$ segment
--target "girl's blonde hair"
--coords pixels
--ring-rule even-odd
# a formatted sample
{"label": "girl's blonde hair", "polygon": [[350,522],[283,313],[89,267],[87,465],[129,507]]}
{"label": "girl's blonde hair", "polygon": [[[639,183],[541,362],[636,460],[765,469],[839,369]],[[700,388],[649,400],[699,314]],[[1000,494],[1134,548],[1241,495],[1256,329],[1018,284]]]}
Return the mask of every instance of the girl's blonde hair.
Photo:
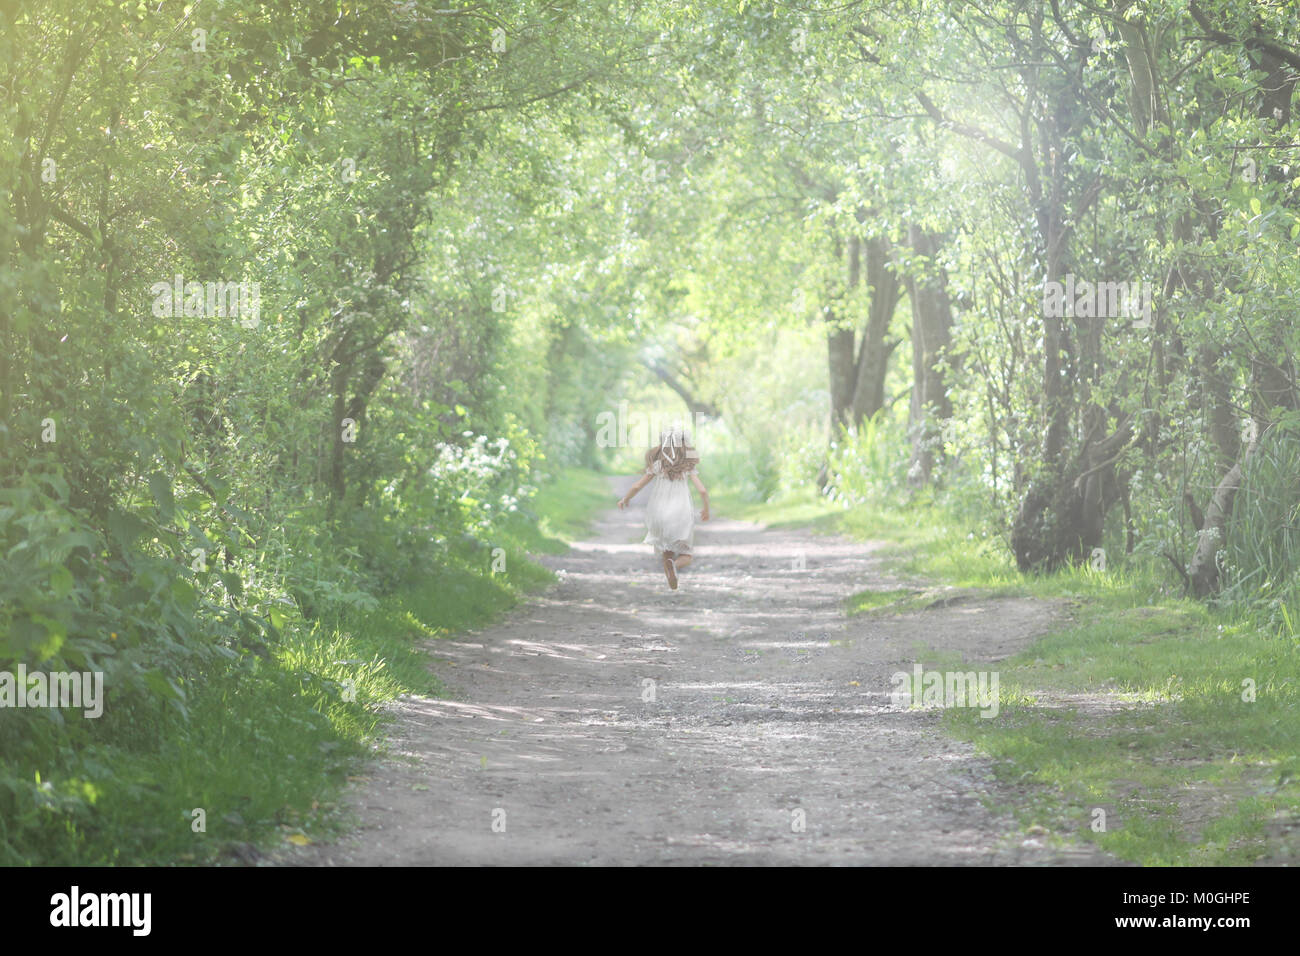
{"label": "girl's blonde hair", "polygon": [[659,443],[647,451],[645,458],[646,471],[650,472],[655,461],[660,460],[663,474],[673,480],[679,480],[699,463],[699,454],[691,443],[688,435],[679,428],[673,428],[661,434]]}

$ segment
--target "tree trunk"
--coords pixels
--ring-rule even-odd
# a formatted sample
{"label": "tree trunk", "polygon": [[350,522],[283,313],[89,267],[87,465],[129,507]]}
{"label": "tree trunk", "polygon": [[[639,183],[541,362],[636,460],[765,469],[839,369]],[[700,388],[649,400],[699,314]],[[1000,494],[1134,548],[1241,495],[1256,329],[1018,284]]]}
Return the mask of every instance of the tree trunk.
{"label": "tree trunk", "polygon": [[[827,328],[828,371],[831,408],[830,433],[832,443],[844,431],[857,428],[884,405],[884,384],[889,358],[898,342],[888,342],[888,329],[901,292],[898,278],[889,267],[892,253],[888,241],[881,238],[863,239],[855,233],[844,243],[836,239],[835,256],[845,258],[845,290],[841,295],[829,289],[823,315]],[[845,321],[854,290],[861,284],[864,258],[870,294],[860,347],[853,326]],[[828,464],[824,462],[816,479],[823,490],[829,480]],[[849,304],[838,309],[830,303],[844,299]]]}
{"label": "tree trunk", "polygon": [[[941,431],[941,422],[951,417],[952,409],[940,363],[950,343],[952,322],[951,306],[946,289],[946,276],[941,268],[921,277],[911,273],[906,280],[912,316],[913,380],[909,417],[912,445],[908,474],[908,482],[916,487],[929,484],[934,466],[936,444]],[[935,269],[934,262],[941,246],[941,237],[910,225],[909,243],[916,255],[925,259],[927,271]]]}
{"label": "tree trunk", "polygon": [[898,343],[888,341],[889,326],[901,295],[900,281],[894,271],[890,269],[891,252],[888,242],[881,238],[867,238],[861,245],[866,267],[866,279],[870,294],[867,319],[856,363],[856,377],[851,405],[851,422],[856,428],[883,408],[885,380],[889,358]]}
{"label": "tree trunk", "polygon": [[[1204,525],[1198,536],[1196,548],[1188,572],[1188,579],[1192,592],[1200,598],[1216,592],[1220,583],[1220,571],[1217,555],[1226,539],[1228,523],[1236,493],[1240,486],[1242,475],[1242,462],[1236,462],[1227,472],[1216,487],[1204,519]],[[1255,446],[1250,445],[1242,461],[1247,459]]]}
{"label": "tree trunk", "polygon": [[[843,317],[831,302],[845,298],[835,291],[828,290],[828,303],[823,309],[823,316],[827,326],[827,335],[829,386],[831,407],[830,424],[832,439],[850,424],[852,403],[856,382],[856,367],[854,359],[855,334],[852,326],[845,323]],[[858,283],[860,275],[859,256],[860,240],[855,235],[848,240],[846,292],[851,293]],[[838,239],[834,243],[835,255],[838,260],[845,255],[844,243]]]}

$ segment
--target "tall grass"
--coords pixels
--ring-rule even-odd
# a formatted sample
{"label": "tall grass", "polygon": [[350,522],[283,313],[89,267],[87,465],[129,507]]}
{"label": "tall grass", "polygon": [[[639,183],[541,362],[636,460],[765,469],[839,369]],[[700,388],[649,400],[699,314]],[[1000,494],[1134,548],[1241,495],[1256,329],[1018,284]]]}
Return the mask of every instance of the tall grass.
{"label": "tall grass", "polygon": [[1300,622],[1300,429],[1288,418],[1265,430],[1243,468],[1241,484],[1235,497],[1227,539],[1223,546],[1225,588],[1218,601],[1288,636],[1296,637],[1296,624]]}

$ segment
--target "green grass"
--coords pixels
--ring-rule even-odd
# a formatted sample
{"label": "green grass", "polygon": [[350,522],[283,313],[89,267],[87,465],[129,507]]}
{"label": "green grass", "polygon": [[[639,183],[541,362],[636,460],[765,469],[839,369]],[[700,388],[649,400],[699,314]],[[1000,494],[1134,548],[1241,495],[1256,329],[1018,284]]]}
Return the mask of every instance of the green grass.
{"label": "green grass", "polygon": [[[1300,646],[1237,609],[1216,609],[1182,597],[1159,566],[1120,560],[1104,572],[1083,568],[1040,577],[1020,575],[1001,543],[937,502],[924,499],[838,508],[810,494],[785,496],[761,505],[726,490],[719,498],[734,516],[878,542],[890,572],[913,586],[859,591],[845,602],[849,614],[923,613],[939,586],[973,590],[983,598],[1008,595],[1048,599],[1067,611],[1067,620],[1020,654],[998,664],[1001,703],[998,716],[988,720],[969,707],[946,712],[945,728],[992,757],[999,777],[1017,797],[1010,807],[1025,828],[1040,827],[1056,837],[1089,840],[1121,858],[1147,865],[1241,865],[1259,861],[1294,862],[1300,846]],[[1106,812],[1106,830],[1094,830],[1095,810]]]}
{"label": "green grass", "polygon": [[731,486],[719,485],[710,489],[712,511],[719,516],[758,522],[774,527],[809,527],[829,533],[834,530],[834,523],[838,511],[813,493],[784,495],[767,502],[756,501],[746,493]]}
{"label": "green grass", "polygon": [[0,865],[193,864],[231,862],[248,857],[249,848],[322,840],[350,824],[337,805],[340,788],[384,739],[383,705],[406,693],[437,695],[442,691],[420,643],[484,624],[554,577],[527,555],[563,550],[610,497],[601,475],[573,469],[540,491],[531,504],[532,512],[509,520],[489,546],[468,544],[448,554],[444,566],[404,584],[369,610],[354,609],[333,620],[288,625],[265,656],[246,655],[238,664],[213,668],[188,680],[188,722],[168,708],[110,716],[116,723],[97,728],[98,743],[75,754],[31,747],[21,758],[6,753],[0,771],[0,800],[8,799],[11,811],[0,815]]}
{"label": "green grass", "polygon": [[533,508],[540,519],[536,524],[522,518],[511,524],[511,529],[520,542],[535,552],[546,553],[558,553],[566,550],[568,544],[586,531],[594,514],[604,508],[613,507],[616,499],[605,475],[585,469],[571,468],[563,470],[557,479],[542,487],[533,500]]}
{"label": "green grass", "polygon": [[[1294,836],[1283,836],[1300,814],[1300,788],[1296,784],[1300,746],[1300,724],[1293,718],[1300,703],[1300,665],[1294,644],[1243,625],[1231,625],[1204,607],[1181,600],[1137,608],[1122,600],[1091,600],[1080,607],[1072,624],[1047,635],[1022,654],[999,664],[1002,697],[1027,703],[1003,707],[998,720],[984,720],[959,710],[946,715],[948,728],[994,757],[1004,780],[1041,784],[1037,805],[1019,809],[1022,822],[1089,839],[1123,858],[1150,865],[1250,863],[1264,856],[1286,859],[1298,848]],[[1091,830],[1092,809],[1105,809],[1110,819],[1105,833]]]}

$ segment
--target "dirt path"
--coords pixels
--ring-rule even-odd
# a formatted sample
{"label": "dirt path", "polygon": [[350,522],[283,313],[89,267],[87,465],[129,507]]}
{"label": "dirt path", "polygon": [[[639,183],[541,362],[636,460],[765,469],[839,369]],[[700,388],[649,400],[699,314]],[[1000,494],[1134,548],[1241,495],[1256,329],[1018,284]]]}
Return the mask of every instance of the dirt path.
{"label": "dirt path", "polygon": [[1051,607],[1021,599],[969,603],[888,619],[844,618],[841,599],[868,586],[887,587],[869,545],[722,519],[700,526],[695,565],[683,572],[681,590],[671,593],[644,545],[641,510],[603,514],[589,540],[547,563],[561,573],[561,583],[493,628],[433,644],[434,666],[457,699],[406,699],[397,705],[391,756],[377,763],[347,797],[362,826],[341,844],[298,849],[281,862],[333,865],[486,864],[1058,864],[1106,862],[1090,848],[1054,849],[989,812],[978,798],[995,788],[987,761],[940,733],[937,713],[892,707],[890,675],[911,669],[918,647],[961,653],[970,664],[998,659],[1021,648],[1050,623]]}

